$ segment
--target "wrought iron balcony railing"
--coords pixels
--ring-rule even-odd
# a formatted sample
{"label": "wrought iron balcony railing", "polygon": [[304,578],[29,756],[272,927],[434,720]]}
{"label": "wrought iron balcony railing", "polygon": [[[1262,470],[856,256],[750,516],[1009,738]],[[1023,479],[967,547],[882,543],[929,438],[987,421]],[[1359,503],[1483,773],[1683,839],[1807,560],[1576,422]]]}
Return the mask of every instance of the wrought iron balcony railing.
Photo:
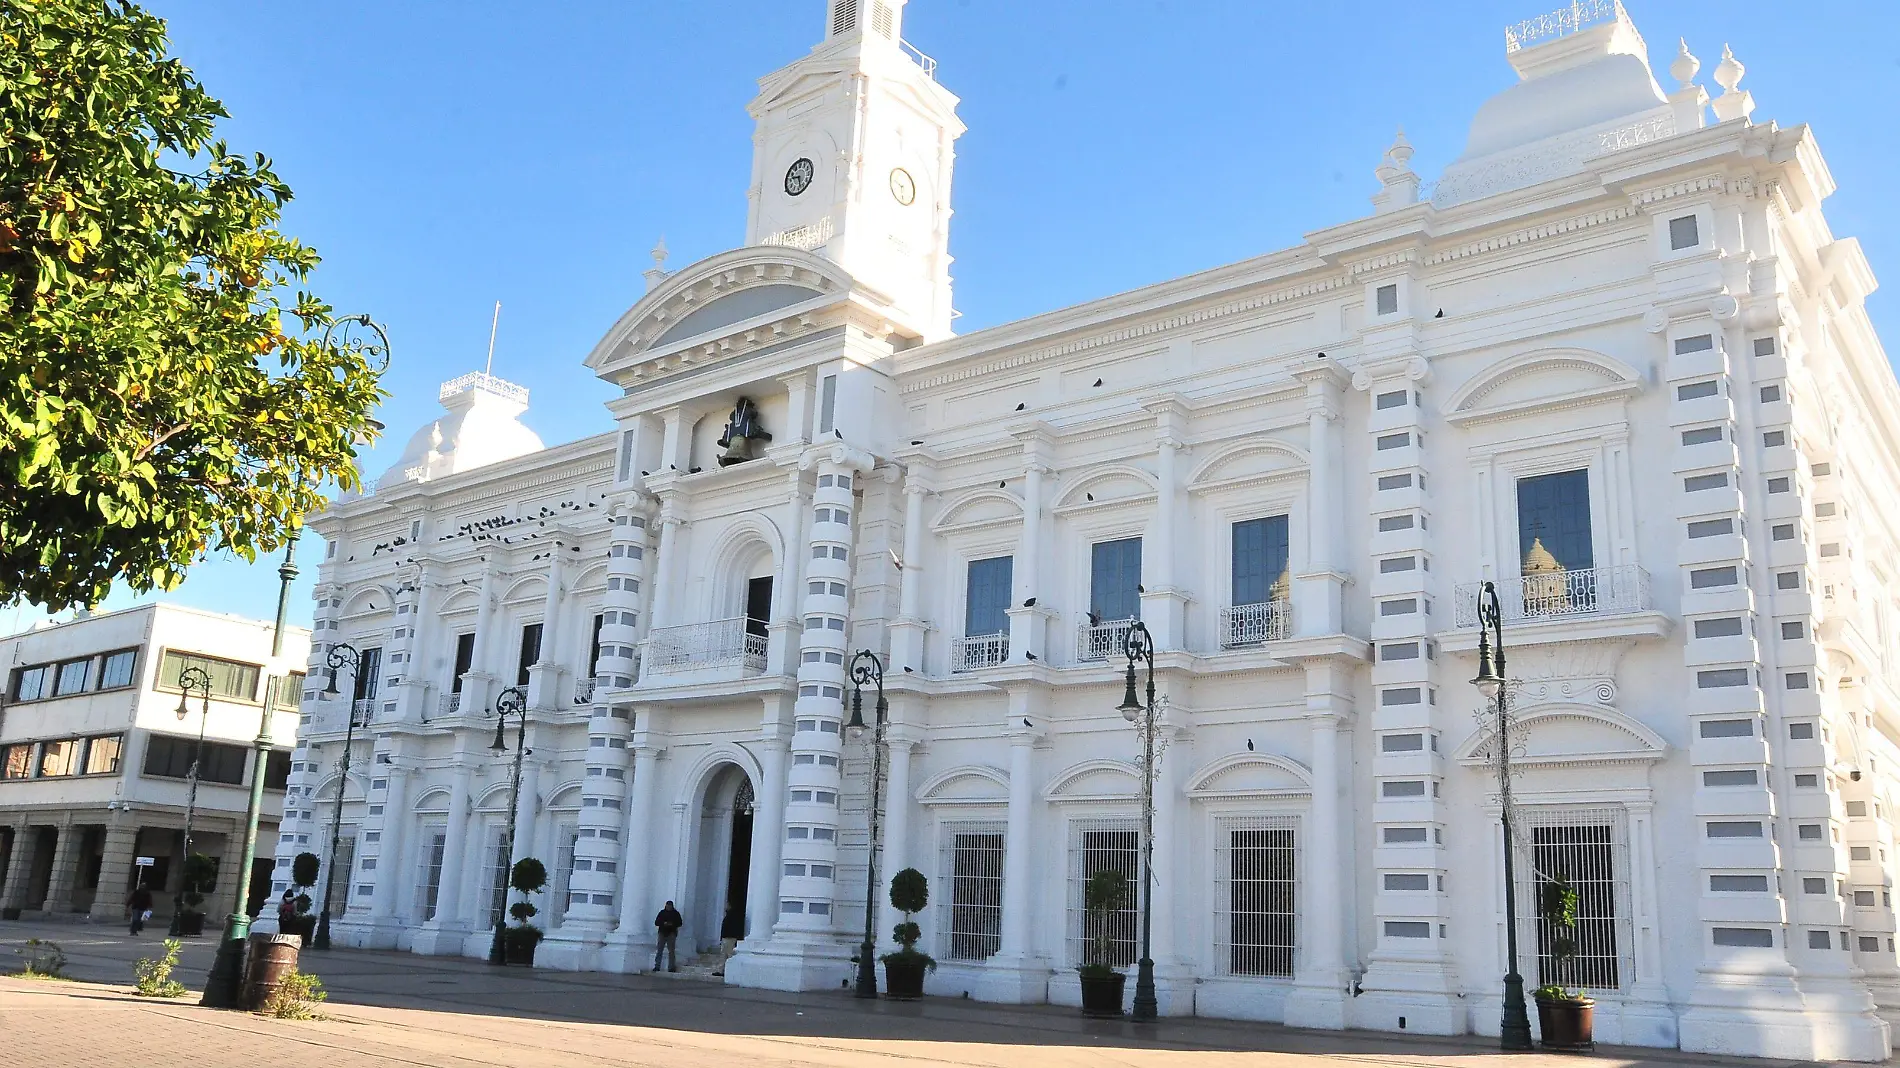
{"label": "wrought iron balcony railing", "polygon": [[[1577,616],[1622,614],[1645,611],[1652,607],[1649,574],[1635,564],[1606,567],[1540,572],[1497,582],[1497,593],[1505,621],[1533,621]],[[1453,625],[1460,628],[1478,627],[1477,595],[1483,583],[1473,582],[1458,585]]]}
{"label": "wrought iron balcony railing", "polygon": [[1224,607],[1220,610],[1220,647],[1229,650],[1258,646],[1266,642],[1285,639],[1291,632],[1291,602],[1286,600],[1272,601]]}
{"label": "wrought iron balcony railing", "polygon": [[656,629],[651,632],[643,662],[646,670],[654,672],[672,672],[736,664],[746,671],[762,671],[766,665],[767,635],[750,633],[746,616],[684,626]]}
{"label": "wrought iron balcony railing", "polygon": [[1129,619],[1093,623],[1083,622],[1078,629],[1078,644],[1076,658],[1078,662],[1091,662],[1107,660],[1123,654],[1126,649],[1127,638],[1137,620]]}
{"label": "wrought iron balcony railing", "polygon": [[439,714],[443,716],[449,716],[457,713],[460,707],[461,697],[460,693],[443,694],[439,701]]}
{"label": "wrought iron balcony railing", "polygon": [[1005,632],[965,636],[951,639],[951,672],[963,672],[998,666],[1006,662],[1009,655],[1009,635]]}

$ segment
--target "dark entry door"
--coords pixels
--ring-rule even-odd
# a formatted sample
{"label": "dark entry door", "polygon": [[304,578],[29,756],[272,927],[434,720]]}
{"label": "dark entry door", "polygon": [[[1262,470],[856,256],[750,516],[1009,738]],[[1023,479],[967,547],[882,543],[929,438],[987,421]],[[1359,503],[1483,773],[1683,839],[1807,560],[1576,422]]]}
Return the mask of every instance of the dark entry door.
{"label": "dark entry door", "polygon": [[772,578],[768,576],[750,579],[747,586],[745,612],[747,633],[762,636],[766,635],[770,618],[773,584]]}
{"label": "dark entry door", "polygon": [[738,790],[733,809],[726,896],[720,933],[720,938],[743,939],[746,931],[746,906],[749,883],[749,870],[752,842],[754,793],[748,780]]}

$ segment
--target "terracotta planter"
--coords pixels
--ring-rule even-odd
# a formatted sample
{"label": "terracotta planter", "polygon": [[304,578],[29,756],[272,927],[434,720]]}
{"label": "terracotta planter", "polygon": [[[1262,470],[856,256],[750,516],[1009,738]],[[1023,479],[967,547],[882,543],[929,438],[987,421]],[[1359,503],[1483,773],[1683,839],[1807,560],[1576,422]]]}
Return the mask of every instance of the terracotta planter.
{"label": "terracotta planter", "polygon": [[1585,1051],[1593,1049],[1593,1021],[1594,999],[1587,998],[1569,999],[1548,999],[1538,996],[1537,1003],[1543,1047],[1547,1049]]}
{"label": "terracotta planter", "polygon": [[885,979],[885,996],[896,1000],[915,1000],[922,996],[927,963],[923,956],[907,959],[901,955],[893,955],[884,959]]}
{"label": "terracotta planter", "polygon": [[1082,1011],[1086,1017],[1117,1018],[1123,1015],[1123,998],[1126,979],[1125,973],[1113,972],[1105,976],[1082,975],[1080,979]]}

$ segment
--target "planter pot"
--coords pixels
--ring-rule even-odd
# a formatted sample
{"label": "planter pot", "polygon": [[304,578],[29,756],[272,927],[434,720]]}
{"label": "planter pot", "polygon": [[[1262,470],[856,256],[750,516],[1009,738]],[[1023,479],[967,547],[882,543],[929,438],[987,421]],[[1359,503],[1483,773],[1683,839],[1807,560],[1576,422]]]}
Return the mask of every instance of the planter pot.
{"label": "planter pot", "polygon": [[22,907],[6,907],[0,909],[0,920],[16,921],[20,919],[22,911]]}
{"label": "planter pot", "polygon": [[504,942],[504,963],[509,966],[533,967],[536,948],[539,940],[519,938],[506,938]]}
{"label": "planter pot", "polygon": [[884,959],[886,996],[898,1000],[913,1000],[922,997],[927,963],[922,957],[907,960],[900,956]]}
{"label": "planter pot", "polygon": [[189,937],[202,936],[205,917],[204,913],[192,912],[179,913],[178,920],[179,935]]}
{"label": "planter pot", "polygon": [[1593,1050],[1593,1021],[1594,999],[1586,998],[1557,1000],[1538,997],[1537,1003],[1543,1048],[1555,1050]]}
{"label": "planter pot", "polygon": [[1123,1016],[1123,997],[1126,980],[1125,973],[1116,972],[1100,977],[1084,975],[1080,978],[1082,1011],[1085,1016],[1111,1018]]}

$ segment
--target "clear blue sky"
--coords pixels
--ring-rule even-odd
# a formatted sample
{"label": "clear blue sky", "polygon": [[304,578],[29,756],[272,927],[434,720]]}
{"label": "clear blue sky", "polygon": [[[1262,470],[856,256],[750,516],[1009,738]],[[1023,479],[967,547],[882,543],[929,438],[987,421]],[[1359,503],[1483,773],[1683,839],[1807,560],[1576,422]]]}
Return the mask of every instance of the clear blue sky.
{"label": "clear blue sky", "polygon": [[[606,389],[579,364],[593,344],[642,291],[648,250],[663,233],[676,268],[742,241],[752,125],[744,110],[759,77],[803,54],[820,38],[824,0],[573,0],[531,4],[485,0],[250,4],[229,0],[146,0],[170,22],[175,51],[232,112],[221,133],[239,150],[265,152],[297,193],[285,225],[325,256],[314,288],[344,312],[370,312],[393,336],[386,438],[362,463],[372,480],[393,462],[410,432],[437,411],[436,385],[482,363],[494,300],[504,303],[494,371],[533,390],[527,422],[551,443],[607,429]],[[1515,79],[1503,56],[1502,27],[1556,6],[1556,0],[1299,4],[1253,0],[911,0],[904,36],[939,61],[938,79],[962,98],[952,237],[958,328],[968,331],[1289,246],[1307,232],[1367,214],[1379,156],[1401,124],[1419,151],[1412,166],[1428,179],[1459,153],[1476,106]],[[1757,0],[1628,0],[1663,86],[1680,36],[1702,60],[1705,86],[1726,41],[1746,68],[1757,121],[1812,125],[1840,189],[1826,205],[1836,235],[1859,237],[1886,289],[1869,301],[1890,353],[1900,355],[1900,147],[1893,131],[1900,93],[1900,4],[1824,2],[1794,7]],[[200,607],[268,617],[275,607],[275,565],[211,560],[170,596]],[[308,587],[321,548],[310,545],[292,618],[310,619]]]}

